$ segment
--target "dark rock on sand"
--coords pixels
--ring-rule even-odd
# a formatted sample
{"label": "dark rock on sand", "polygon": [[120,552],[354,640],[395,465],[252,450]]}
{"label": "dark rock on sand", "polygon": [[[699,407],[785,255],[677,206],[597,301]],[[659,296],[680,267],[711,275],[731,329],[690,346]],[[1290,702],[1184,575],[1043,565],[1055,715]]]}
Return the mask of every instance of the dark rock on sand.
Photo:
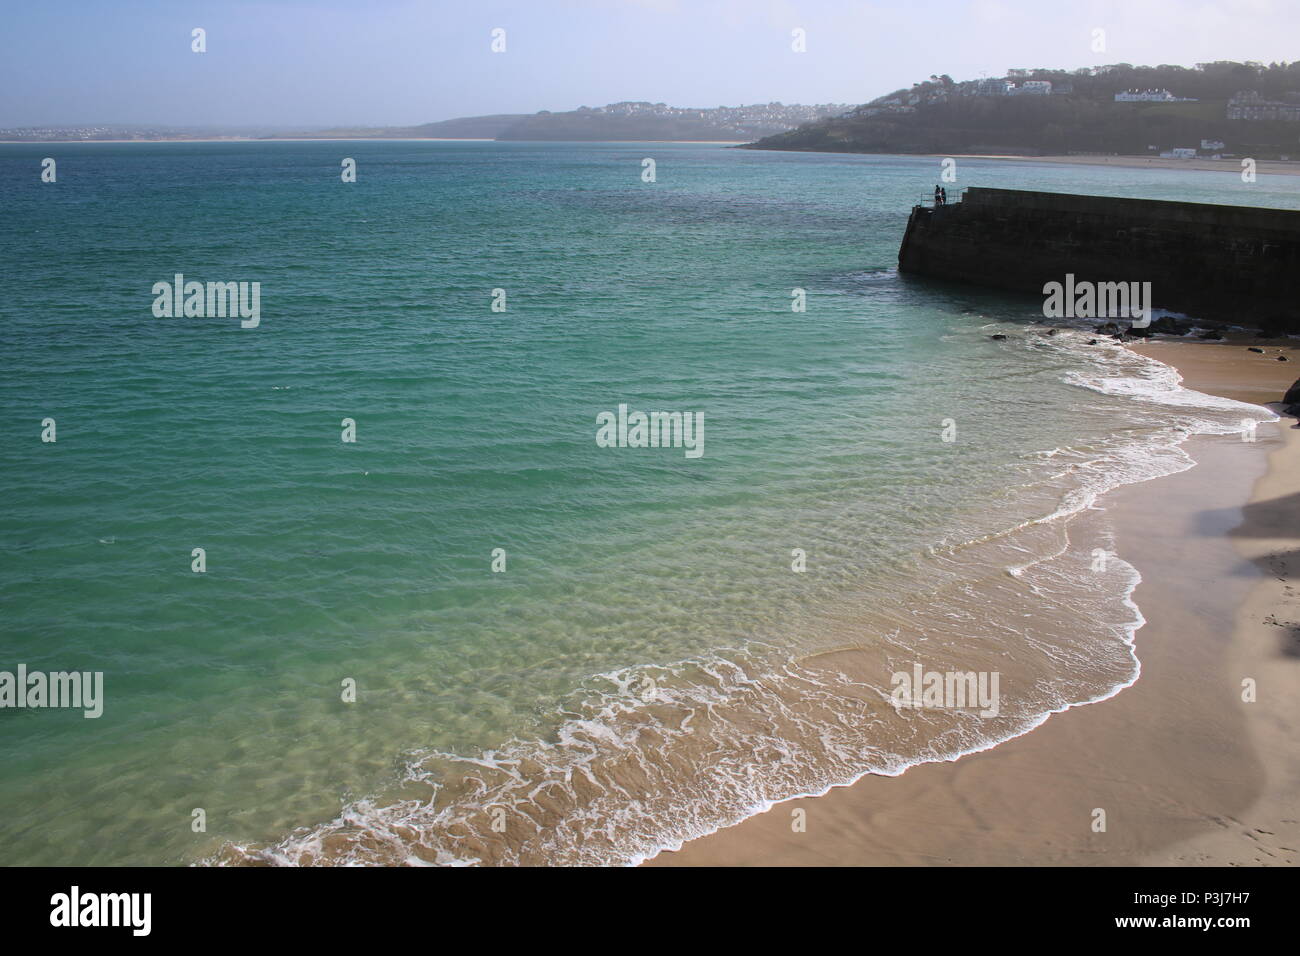
{"label": "dark rock on sand", "polygon": [[1197,337],[1198,339],[1205,340],[1222,340],[1223,336],[1219,331],[1212,329],[1201,332]]}
{"label": "dark rock on sand", "polygon": [[1113,335],[1120,332],[1118,324],[1114,322],[1107,322],[1096,327],[1095,331],[1100,334],[1107,335]]}
{"label": "dark rock on sand", "polygon": [[1283,404],[1292,405],[1300,404],[1300,379],[1298,379],[1288,390],[1282,400]]}
{"label": "dark rock on sand", "polygon": [[1248,350],[1255,353],[1264,354],[1264,350],[1262,348],[1254,347],[1249,347]]}
{"label": "dark rock on sand", "polygon": [[1151,332],[1156,333],[1182,336],[1187,333],[1187,328],[1180,326],[1174,318],[1166,316],[1153,320],[1149,328]]}
{"label": "dark rock on sand", "polygon": [[1260,331],[1262,336],[1268,338],[1278,338],[1287,335],[1288,323],[1286,318],[1282,316],[1272,316],[1260,322]]}

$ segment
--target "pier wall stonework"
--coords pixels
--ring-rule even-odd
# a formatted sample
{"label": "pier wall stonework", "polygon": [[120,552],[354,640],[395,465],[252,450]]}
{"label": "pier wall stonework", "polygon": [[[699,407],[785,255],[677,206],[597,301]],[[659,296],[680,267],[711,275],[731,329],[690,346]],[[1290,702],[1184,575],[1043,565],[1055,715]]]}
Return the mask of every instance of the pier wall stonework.
{"label": "pier wall stonework", "polygon": [[1068,272],[1079,282],[1150,282],[1154,306],[1212,322],[1268,327],[1300,334],[1300,211],[1209,204],[1101,197],[970,187],[958,202],[936,208],[914,207],[899,253],[900,272],[1041,295],[1045,282],[1062,282]]}

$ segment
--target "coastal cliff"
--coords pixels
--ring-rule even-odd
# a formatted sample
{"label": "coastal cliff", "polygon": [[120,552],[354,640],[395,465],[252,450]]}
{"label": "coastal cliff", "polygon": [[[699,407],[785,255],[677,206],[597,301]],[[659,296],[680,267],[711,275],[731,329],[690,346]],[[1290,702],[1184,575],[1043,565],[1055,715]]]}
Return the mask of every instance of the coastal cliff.
{"label": "coastal cliff", "polygon": [[1300,333],[1300,211],[970,187],[958,202],[936,208],[914,207],[899,252],[899,271],[1042,295],[1044,283],[1062,281],[1067,273],[1091,282],[1151,282],[1153,306],[1213,322],[1265,327],[1279,332]]}

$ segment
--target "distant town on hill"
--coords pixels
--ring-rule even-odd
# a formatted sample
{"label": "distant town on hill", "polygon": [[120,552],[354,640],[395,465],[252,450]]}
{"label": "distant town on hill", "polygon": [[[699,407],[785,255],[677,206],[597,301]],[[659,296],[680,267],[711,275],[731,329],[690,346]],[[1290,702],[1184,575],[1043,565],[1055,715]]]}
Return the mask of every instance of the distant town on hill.
{"label": "distant town on hill", "polygon": [[956,82],[948,75],[937,75],[853,109],[747,145],[759,149],[885,153],[1052,155],[1087,154],[1250,157],[1265,159],[1300,159],[1300,64],[1218,61],[1189,67],[1171,66],[1142,67],[1124,63],[1076,70],[1010,69],[1006,76]]}

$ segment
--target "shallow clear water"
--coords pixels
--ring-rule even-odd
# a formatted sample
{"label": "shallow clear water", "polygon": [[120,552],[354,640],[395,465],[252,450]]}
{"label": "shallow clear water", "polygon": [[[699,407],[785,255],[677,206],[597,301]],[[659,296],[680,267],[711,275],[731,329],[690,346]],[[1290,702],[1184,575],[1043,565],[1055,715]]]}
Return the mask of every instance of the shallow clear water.
{"label": "shallow clear water", "polygon": [[[97,721],[73,711],[0,709],[0,841],[10,862],[100,864],[242,859],[460,862],[626,862],[733,821],[774,800],[1021,733],[1053,709],[1105,695],[1133,679],[1131,569],[1083,575],[1094,542],[1069,542],[1067,516],[1112,485],[1188,466],[1176,443],[1191,430],[1234,430],[1248,408],[1188,396],[1162,368],[1076,334],[1029,335],[1040,301],[906,279],[893,270],[907,213],[937,179],[937,159],[759,153],[695,145],[430,143],[426,142],[0,146],[3,510],[0,516],[0,669],[104,671],[106,705]],[[1196,173],[960,161],[958,184],[1300,207],[1293,179]],[[997,665],[1018,678],[1003,722],[902,723],[873,696],[889,676],[836,657],[853,646],[881,665],[913,660],[926,640],[926,660]],[[226,318],[153,318],[151,286],[180,272],[196,280],[261,282],[261,326]],[[598,447],[596,416],[623,403],[634,410],[702,412],[705,449]],[[531,817],[502,836],[484,825],[494,805]],[[38,182],[44,155],[58,158],[58,183]],[[358,182],[339,181],[342,157],[356,157]],[[657,159],[657,183],[640,181],[645,156]],[[57,420],[57,443],[40,441],[43,418]],[[207,572],[191,572],[193,548],[206,548]],[[807,289],[807,312],[791,312],[794,288]],[[342,419],[356,420],[356,443],[341,442]],[[192,833],[191,810],[202,807],[208,832]],[[506,289],[507,311],[492,312],[492,289]],[[793,548],[806,551],[807,573],[792,572]],[[358,701],[339,699],[349,677]]]}

